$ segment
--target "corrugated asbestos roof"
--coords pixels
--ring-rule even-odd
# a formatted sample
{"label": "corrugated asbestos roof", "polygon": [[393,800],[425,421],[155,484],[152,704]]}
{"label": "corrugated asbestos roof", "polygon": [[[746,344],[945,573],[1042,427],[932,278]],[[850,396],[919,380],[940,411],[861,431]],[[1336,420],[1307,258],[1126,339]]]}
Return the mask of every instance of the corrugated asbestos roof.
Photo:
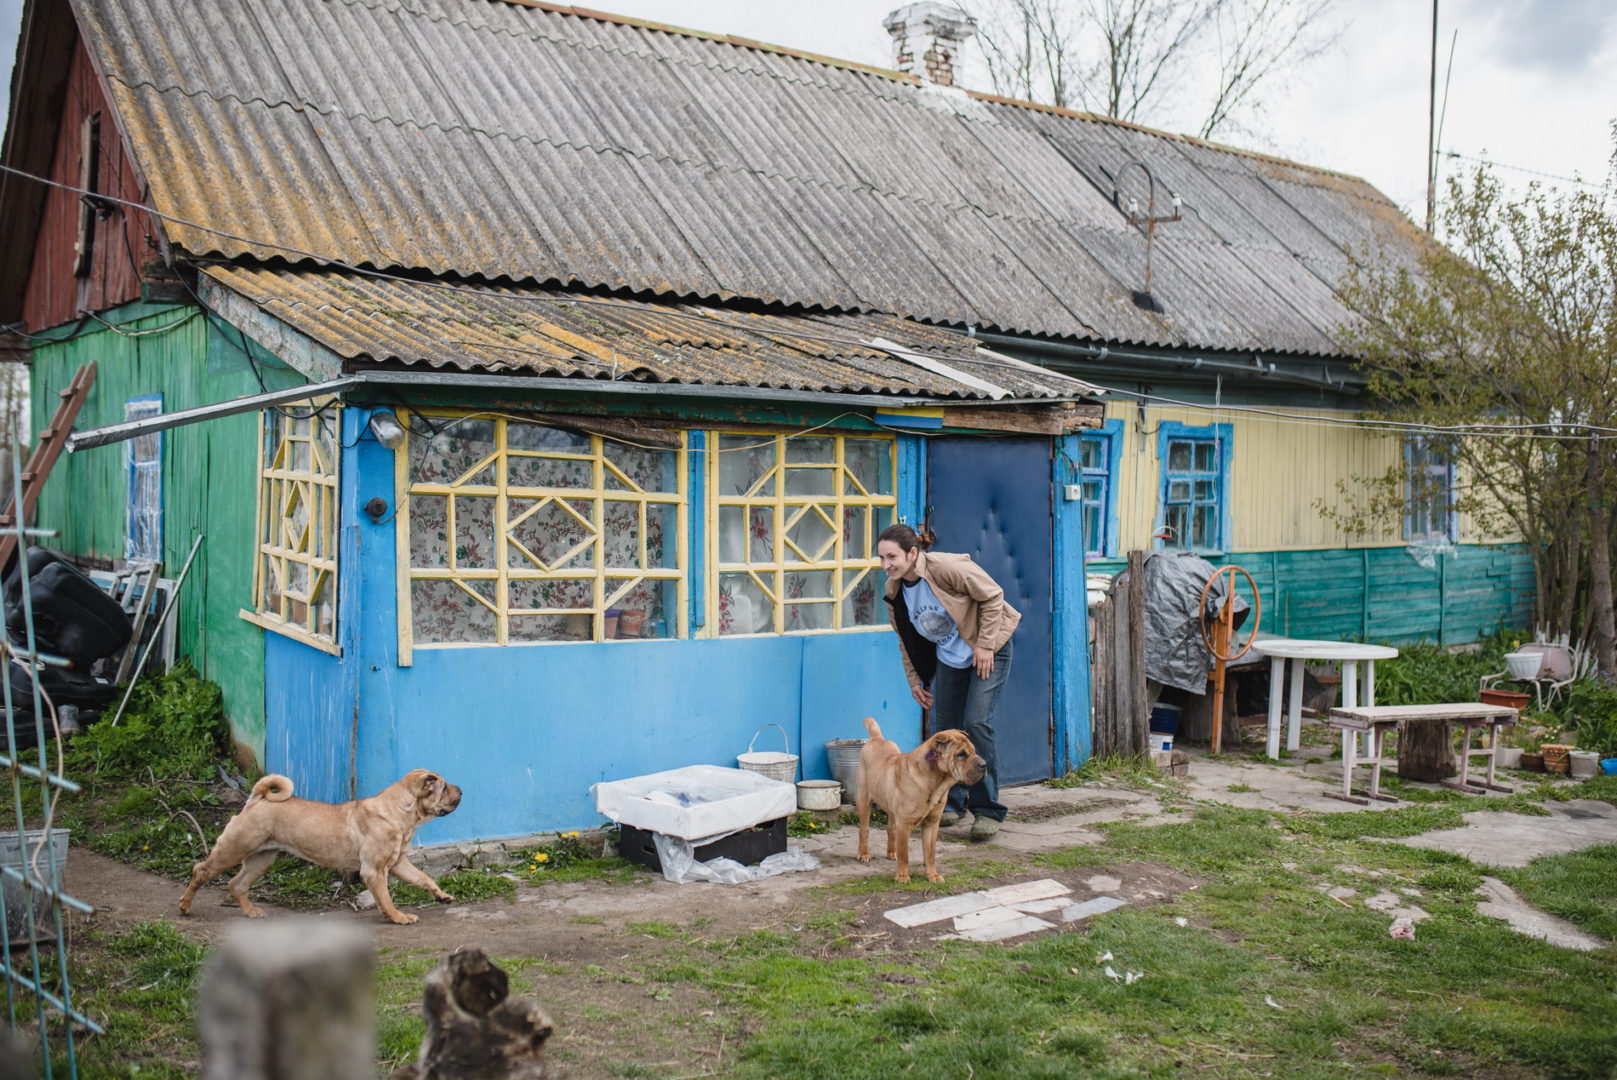
{"label": "corrugated asbestos roof", "polygon": [[[450,286],[435,282],[399,281],[340,271],[265,269],[217,266],[204,272],[359,368],[380,363],[468,371],[986,401],[999,397],[968,380],[988,383],[1015,399],[1073,400],[1097,393],[1091,386],[1049,370],[986,352],[957,332],[880,315],[853,314],[798,315],[757,314],[701,307],[569,294],[556,289]],[[922,353],[924,364],[894,353]]]}
{"label": "corrugated asbestos roof", "polygon": [[[742,297],[800,308],[884,312],[928,322],[1141,345],[1334,354],[1333,329],[1347,317],[1332,292],[1351,249],[1381,247],[1412,263],[1424,236],[1366,182],[1110,121],[915,84],[905,77],[658,26],[499,0],[73,0],[159,210],[217,231],[169,223],[170,240],[194,255],[290,257],[490,279],[566,284],[700,300]],[[1146,206],[1146,175],[1138,161],[1158,177],[1158,213],[1179,193],[1185,216],[1155,229],[1151,293],[1165,312],[1142,311],[1130,294],[1145,287],[1145,237],[1113,203],[1114,185]]]}

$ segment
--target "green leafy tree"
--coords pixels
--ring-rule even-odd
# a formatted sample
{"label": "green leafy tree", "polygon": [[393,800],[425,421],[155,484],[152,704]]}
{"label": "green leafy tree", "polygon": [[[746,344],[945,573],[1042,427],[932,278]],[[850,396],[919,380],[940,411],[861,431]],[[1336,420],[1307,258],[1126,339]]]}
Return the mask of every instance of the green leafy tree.
{"label": "green leafy tree", "polygon": [[1382,417],[1425,425],[1448,449],[1464,481],[1451,498],[1490,534],[1520,536],[1535,561],[1538,623],[1589,643],[1606,675],[1617,675],[1617,630],[1613,615],[1612,504],[1617,495],[1617,220],[1607,195],[1593,189],[1567,194],[1534,186],[1513,198],[1485,167],[1469,177],[1451,179],[1440,217],[1441,245],[1433,244],[1415,266],[1380,258],[1360,260],[1345,281],[1341,294],[1357,318],[1341,332],[1346,349],[1360,358]]}

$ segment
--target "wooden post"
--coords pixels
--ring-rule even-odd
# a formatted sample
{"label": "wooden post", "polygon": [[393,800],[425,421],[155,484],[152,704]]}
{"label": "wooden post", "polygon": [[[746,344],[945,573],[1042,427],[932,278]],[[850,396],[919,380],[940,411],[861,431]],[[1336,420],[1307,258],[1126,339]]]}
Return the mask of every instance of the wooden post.
{"label": "wooden post", "polygon": [[1128,756],[1144,755],[1148,749],[1149,726],[1149,707],[1147,700],[1145,650],[1145,622],[1144,607],[1145,587],[1143,567],[1146,553],[1136,550],[1128,553],[1128,590],[1127,595],[1128,625],[1127,676],[1129,683],[1128,702],[1129,710],[1123,717],[1126,727],[1121,751]]}
{"label": "wooden post", "polygon": [[375,1074],[374,999],[371,946],[368,933],[352,926],[314,918],[289,917],[238,926],[209,959],[198,986],[198,1028],[203,1054],[202,1080],[372,1080]]}
{"label": "wooden post", "polygon": [[1114,700],[1112,675],[1115,644],[1113,630],[1115,603],[1115,585],[1094,608],[1090,624],[1093,640],[1091,671],[1092,731],[1092,755],[1102,757],[1113,752],[1115,742],[1113,731]]}
{"label": "wooden post", "polygon": [[1211,754],[1221,754],[1227,668],[1224,657],[1228,655],[1231,635],[1231,619],[1234,592],[1232,579],[1230,596],[1226,598],[1215,621],[1213,645],[1215,660],[1212,711]]}

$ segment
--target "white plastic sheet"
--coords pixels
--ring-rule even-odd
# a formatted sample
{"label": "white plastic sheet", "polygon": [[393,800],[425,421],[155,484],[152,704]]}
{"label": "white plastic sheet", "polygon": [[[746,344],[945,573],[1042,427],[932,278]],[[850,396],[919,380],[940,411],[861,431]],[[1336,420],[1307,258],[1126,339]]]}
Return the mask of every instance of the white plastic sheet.
{"label": "white plastic sheet", "polygon": [[[694,856],[694,848],[699,845],[687,839],[656,833],[653,837],[664,876],[667,880],[678,883],[701,881],[722,884],[732,884],[753,881],[787,872],[813,870],[820,867],[820,861],[795,845],[788,845],[788,850],[768,856],[755,866],[747,866],[725,856],[699,863]],[[713,840],[704,839],[703,844]]]}

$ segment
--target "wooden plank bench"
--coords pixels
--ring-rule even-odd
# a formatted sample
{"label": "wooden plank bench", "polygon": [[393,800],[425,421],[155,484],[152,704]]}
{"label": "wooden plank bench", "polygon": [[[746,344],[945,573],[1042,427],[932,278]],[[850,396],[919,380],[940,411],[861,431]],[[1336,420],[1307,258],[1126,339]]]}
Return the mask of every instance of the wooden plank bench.
{"label": "wooden plank bench", "polygon": [[[1403,721],[1438,720],[1464,728],[1465,736],[1458,779],[1443,784],[1470,793],[1481,793],[1488,789],[1509,792],[1514,788],[1494,783],[1499,728],[1514,725],[1518,718],[1517,711],[1508,707],[1479,703],[1451,703],[1445,704],[1374,706],[1331,709],[1327,723],[1343,732],[1343,790],[1330,796],[1365,805],[1371,800],[1397,801],[1394,797],[1380,793],[1379,783],[1383,757],[1383,741],[1387,731]],[[1353,770],[1362,765],[1372,769],[1368,797],[1355,796],[1352,792]],[[1482,755],[1488,758],[1487,780],[1479,785],[1468,781],[1469,758]],[[1487,747],[1473,750],[1471,744],[1472,732],[1486,726],[1490,734]],[[1369,754],[1358,753],[1358,737],[1361,733],[1370,735]]]}

